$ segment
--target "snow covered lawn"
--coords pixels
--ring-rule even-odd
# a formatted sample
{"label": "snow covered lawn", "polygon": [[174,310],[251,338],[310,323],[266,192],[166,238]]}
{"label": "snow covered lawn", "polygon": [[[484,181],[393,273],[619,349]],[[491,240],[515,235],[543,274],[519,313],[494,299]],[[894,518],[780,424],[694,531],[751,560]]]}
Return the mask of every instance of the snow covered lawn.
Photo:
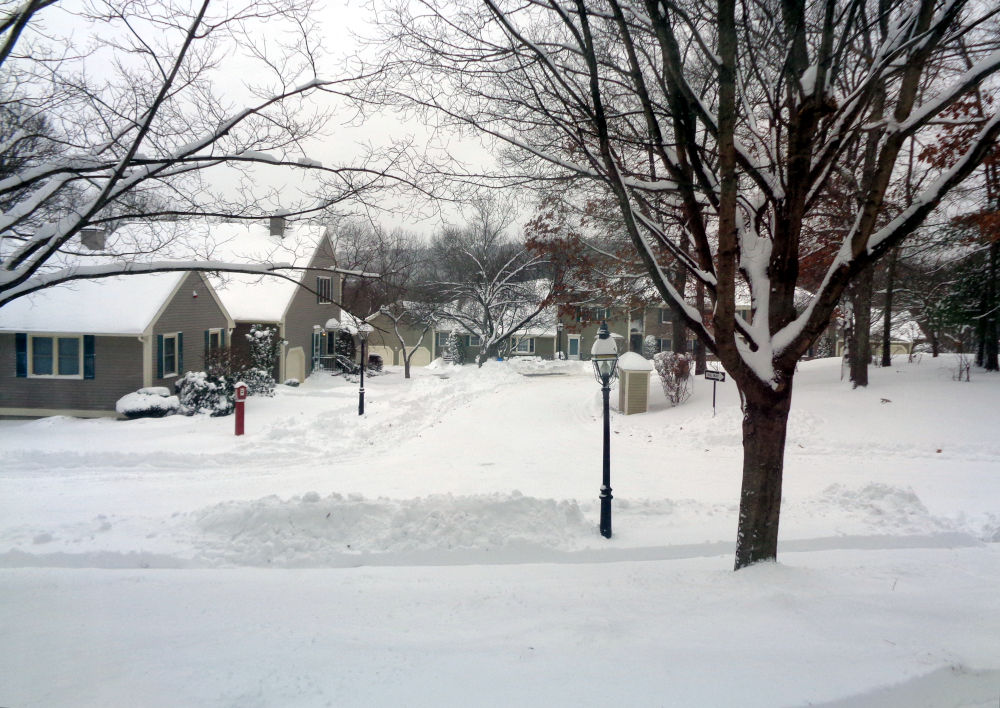
{"label": "snow covered lawn", "polygon": [[744,706],[997,706],[1000,694],[1000,443],[996,435],[1000,377],[974,373],[971,384],[952,381],[950,358],[872,370],[872,386],[856,392],[840,380],[839,359],[804,363],[796,381],[786,465],[780,562],[732,573],[741,458],[740,413],[732,384],[720,384],[718,415],[712,418],[711,384],[699,379],[691,402],[669,409],[654,380],[649,414],[612,417],[613,539],[597,534],[600,475],[600,391],[586,364],[524,363],[417,371],[409,381],[398,370],[366,380],[366,416],[357,417],[357,386],[326,374],[247,405],[247,436],[235,438],[232,418],[184,417],[130,421],[51,419],[0,425],[0,706],[101,706],[585,705]]}

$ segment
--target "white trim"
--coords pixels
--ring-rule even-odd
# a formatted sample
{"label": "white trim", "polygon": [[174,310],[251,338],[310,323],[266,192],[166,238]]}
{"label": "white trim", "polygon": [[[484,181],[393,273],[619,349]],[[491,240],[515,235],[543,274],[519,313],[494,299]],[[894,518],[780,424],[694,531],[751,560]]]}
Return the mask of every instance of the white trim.
{"label": "white trim", "polygon": [[[317,304],[322,305],[333,304],[333,276],[315,276],[316,284]],[[329,281],[329,285],[328,292],[324,300],[324,296],[320,287],[320,281]]]}
{"label": "white trim", "polygon": [[[208,328],[209,340],[209,345],[207,350],[205,353],[206,355],[216,349],[224,349],[223,344],[223,337],[222,333],[225,328]],[[218,335],[218,347],[212,347],[212,334]]]}
{"label": "white trim", "polygon": [[154,349],[152,343],[153,339],[153,335],[149,334],[140,336],[138,338],[142,345],[143,387],[151,387],[153,384],[153,373],[154,369],[153,365]]}
{"label": "white trim", "polygon": [[[583,343],[583,338],[581,334],[567,333],[567,341],[566,352],[567,360],[571,360],[576,361],[581,360],[581,356]],[[578,344],[577,348],[577,352],[575,356],[570,354],[570,341],[576,339]]]}
{"label": "white trim", "polygon": [[[174,332],[170,333],[162,333],[163,347],[162,356],[159,368],[162,373],[162,379],[173,378],[179,376],[179,360],[178,362],[179,347],[178,336],[181,332]],[[166,341],[173,338],[174,344],[174,370],[170,372],[167,371],[166,360]]]}
{"label": "white trim", "polygon": [[[27,333],[27,379],[82,380],[84,377],[84,343],[82,334],[39,334]],[[78,343],[77,374],[58,374],[59,358],[58,343],[60,339],[75,339]],[[51,339],[53,344],[51,355],[53,374],[35,374],[33,370],[34,364],[34,342],[35,338],[46,339]]]}

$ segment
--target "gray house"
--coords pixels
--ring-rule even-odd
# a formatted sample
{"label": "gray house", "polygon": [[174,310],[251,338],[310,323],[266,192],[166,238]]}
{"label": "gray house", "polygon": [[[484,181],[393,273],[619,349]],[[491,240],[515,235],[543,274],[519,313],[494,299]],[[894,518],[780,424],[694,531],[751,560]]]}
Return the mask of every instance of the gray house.
{"label": "gray house", "polygon": [[218,260],[241,262],[287,264],[297,269],[287,271],[288,278],[227,273],[212,277],[219,296],[236,324],[231,341],[233,350],[237,357],[248,349],[246,335],[254,324],[273,327],[287,344],[281,350],[274,375],[278,382],[295,379],[301,382],[310,374],[321,356],[333,353],[334,334],[324,328],[330,318],[341,318],[342,274],[337,269],[333,245],[324,227],[304,222],[286,224],[283,219],[275,218],[269,223],[224,223],[211,225],[212,240],[217,244],[213,257]]}
{"label": "gray house", "polygon": [[63,415],[87,417],[116,416],[115,403],[122,396],[145,386],[171,386],[184,371],[202,369],[207,352],[228,346],[234,323],[209,281],[199,273],[169,272],[76,281],[43,290],[0,307],[0,417],[32,417]]}

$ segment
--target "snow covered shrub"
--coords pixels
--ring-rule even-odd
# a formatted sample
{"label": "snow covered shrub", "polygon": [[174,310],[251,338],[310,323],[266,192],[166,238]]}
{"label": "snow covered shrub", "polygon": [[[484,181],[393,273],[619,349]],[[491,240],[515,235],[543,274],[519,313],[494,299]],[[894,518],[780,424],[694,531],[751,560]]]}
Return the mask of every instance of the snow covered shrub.
{"label": "snow covered shrub", "polygon": [[466,350],[464,342],[465,338],[453,330],[449,335],[446,344],[444,352],[444,359],[456,365],[464,364],[466,360]]}
{"label": "snow covered shrub", "polygon": [[335,340],[335,355],[346,357],[349,360],[353,361],[356,353],[356,347],[353,336],[345,330],[339,331]]}
{"label": "snow covered shrub", "polygon": [[383,359],[380,355],[374,354],[368,354],[368,371],[377,372],[382,372],[384,364]]}
{"label": "snow covered shrub", "polygon": [[178,396],[171,396],[168,389],[164,387],[148,387],[126,395],[118,400],[115,407],[117,412],[129,419],[149,417],[162,417],[177,412],[179,405]]}
{"label": "snow covered shrub", "polygon": [[297,387],[301,384],[297,379],[293,378],[288,379],[283,382],[285,386],[293,387]]}
{"label": "snow covered shrub", "polygon": [[246,337],[249,344],[250,366],[241,373],[242,380],[248,385],[248,392],[252,395],[273,396],[275,383],[274,372],[280,352],[281,347],[286,342],[278,336],[276,328],[265,325],[253,325]]}
{"label": "snow covered shrub", "polygon": [[654,355],[653,364],[660,378],[666,398],[674,407],[691,398],[691,366],[693,362],[693,357],[687,354],[670,352],[661,352]]}
{"label": "snow covered shrub", "polygon": [[643,339],[642,353],[643,357],[651,360],[657,352],[658,344],[656,337],[652,335],[648,335]]}
{"label": "snow covered shrub", "polygon": [[235,406],[234,397],[235,380],[231,377],[212,375],[205,372],[187,372],[184,376],[177,380],[175,386],[180,404],[180,411],[186,415],[207,414],[216,417],[228,415],[233,412]]}

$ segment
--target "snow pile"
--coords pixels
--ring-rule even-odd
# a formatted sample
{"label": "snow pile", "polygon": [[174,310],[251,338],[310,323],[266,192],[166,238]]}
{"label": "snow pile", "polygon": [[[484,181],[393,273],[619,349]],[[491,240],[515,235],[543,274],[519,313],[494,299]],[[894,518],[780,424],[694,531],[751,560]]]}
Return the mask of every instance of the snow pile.
{"label": "snow pile", "polygon": [[166,390],[161,387],[154,387],[140,390],[133,393],[127,394],[118,400],[115,407],[119,414],[130,418],[141,417],[159,417],[177,412],[180,406],[180,402],[177,396],[167,395]]}
{"label": "snow pile", "polygon": [[932,516],[913,489],[903,489],[886,484],[873,482],[856,489],[837,483],[829,486],[818,495],[804,502],[804,514],[832,520],[836,533],[858,533],[858,524],[864,532],[884,534],[923,534],[956,530],[954,526],[945,520]]}
{"label": "snow pile", "polygon": [[316,491],[286,500],[270,497],[251,502],[226,502],[192,514],[198,532],[198,555],[215,563],[252,566],[317,567],[336,565],[344,554],[471,550],[488,551],[510,548],[572,546],[576,539],[594,534],[593,525],[585,520],[576,502],[534,499],[517,493],[461,497],[438,495],[408,500],[368,499],[354,495],[346,497],[336,493],[322,498]]}

